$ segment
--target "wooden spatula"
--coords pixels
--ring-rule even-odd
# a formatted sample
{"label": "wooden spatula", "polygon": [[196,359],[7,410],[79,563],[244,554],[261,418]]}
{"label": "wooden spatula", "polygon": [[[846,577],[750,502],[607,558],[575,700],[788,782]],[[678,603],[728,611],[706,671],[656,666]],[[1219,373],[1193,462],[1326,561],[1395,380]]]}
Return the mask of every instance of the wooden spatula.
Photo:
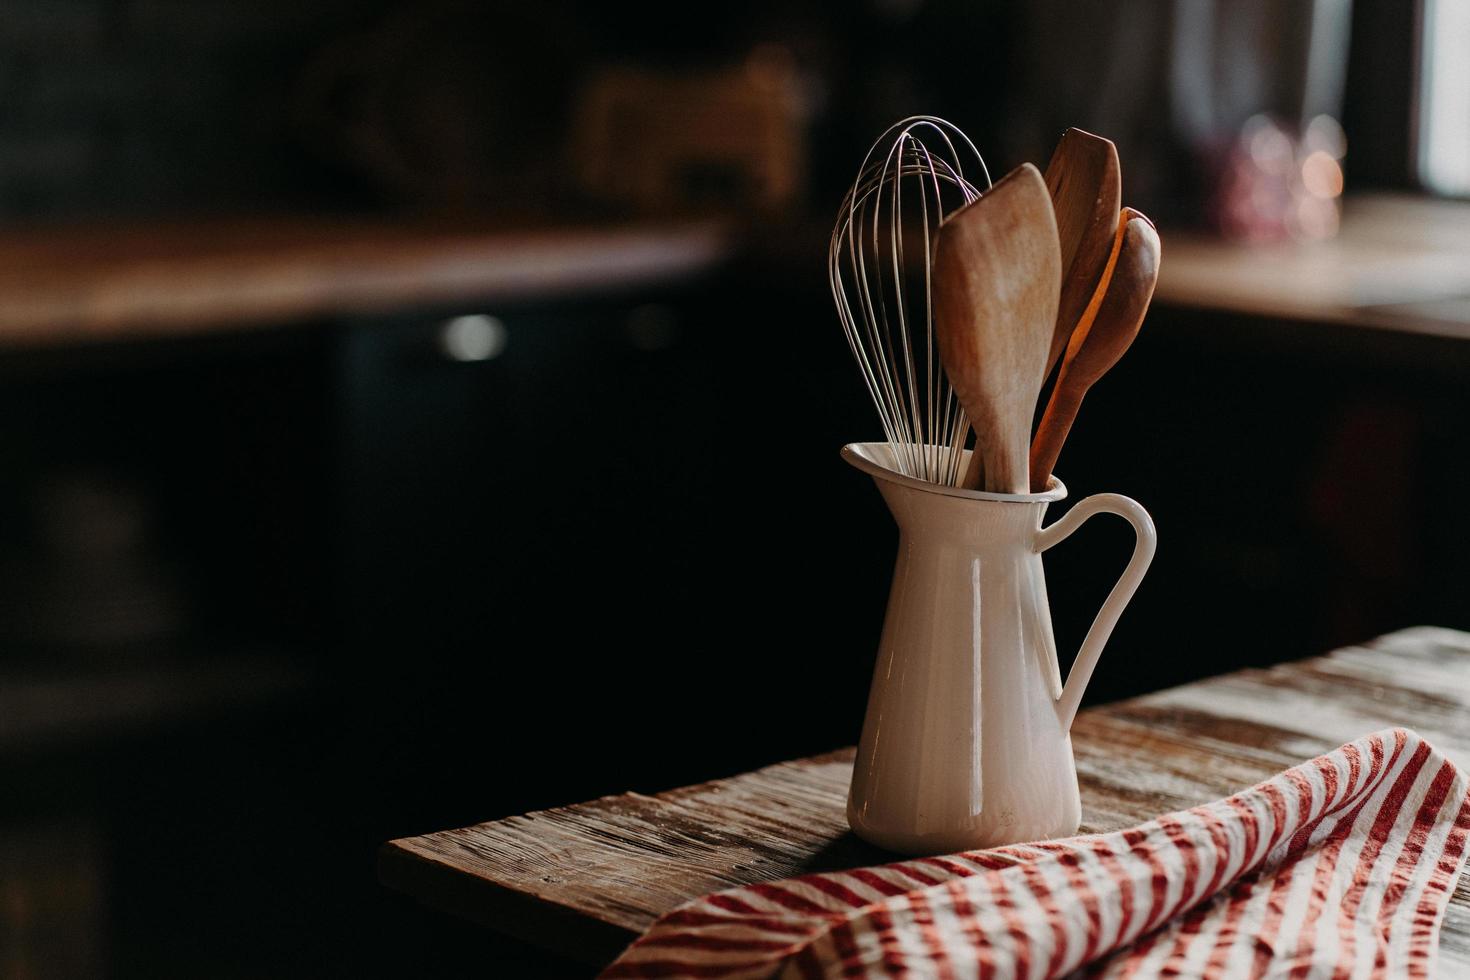
{"label": "wooden spatula", "polygon": [[1028,485],[1027,455],[1031,418],[1046,371],[1046,360],[1056,317],[1061,266],[1056,224],[1048,191],[1039,171],[1032,164],[1022,164],[974,202],[948,216],[938,231],[932,275],[933,315],[942,364],[976,434],[975,451],[962,486],[983,489],[1004,493],[1026,493]]}
{"label": "wooden spatula", "polygon": [[1083,399],[1090,387],[1119,360],[1137,335],[1151,299],[1158,276],[1161,253],[1160,239],[1150,220],[1132,208],[1125,208],[1120,214],[1113,255],[1104,274],[1105,287],[1082,317],[1082,322],[1068,344],[1059,374],[1031,447],[1029,466],[1032,492],[1041,492],[1045,487]]}
{"label": "wooden spatula", "polygon": [[1073,127],[1063,134],[1044,173],[1055,211],[1063,271],[1057,316],[1045,373],[1049,376],[1098,288],[1119,227],[1121,191],[1120,166],[1116,148],[1111,141]]}

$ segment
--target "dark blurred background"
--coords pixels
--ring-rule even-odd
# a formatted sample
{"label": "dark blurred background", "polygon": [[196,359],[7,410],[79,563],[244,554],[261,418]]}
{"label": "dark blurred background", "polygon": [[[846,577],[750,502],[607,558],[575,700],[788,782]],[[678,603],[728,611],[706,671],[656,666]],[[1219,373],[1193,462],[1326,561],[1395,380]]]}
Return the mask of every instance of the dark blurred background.
{"label": "dark blurred background", "polygon": [[[165,0],[8,0],[0,14],[0,793],[0,977],[578,974],[577,968],[415,906],[376,884],[373,852],[382,841],[631,789],[656,791],[854,742],[858,733],[896,536],[872,485],[837,460],[842,443],[882,437],[827,294],[825,251],[835,209],[870,141],[901,116],[933,112],[967,130],[998,175],[1027,159],[1043,166],[1062,128],[1081,125],[1118,142],[1126,200],[1160,220],[1165,268],[1152,314],[1132,352],[1090,396],[1058,469],[1074,496],[1118,490],[1149,506],[1159,529],[1158,560],[1114,637],[1087,699],[1094,703],[1233,669],[1304,656],[1417,622],[1469,628],[1470,518],[1470,204],[1470,29],[1455,3],[1327,0],[764,3],[662,7],[569,0],[511,3]],[[1127,555],[1128,529],[1096,521],[1046,560],[1060,648],[1070,657]]]}

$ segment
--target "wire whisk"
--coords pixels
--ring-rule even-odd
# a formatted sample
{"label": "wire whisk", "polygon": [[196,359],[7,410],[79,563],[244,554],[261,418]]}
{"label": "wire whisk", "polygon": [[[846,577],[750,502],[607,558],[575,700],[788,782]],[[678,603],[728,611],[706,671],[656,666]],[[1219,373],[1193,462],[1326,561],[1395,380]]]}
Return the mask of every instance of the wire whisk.
{"label": "wire whisk", "polygon": [[942,368],[934,336],[930,272],[935,235],[945,215],[977,199],[991,184],[988,168],[972,142],[954,125],[933,116],[914,116],[893,125],[871,146],[840,208],[829,247],[829,276],[838,314],[857,364],[878,412],[898,470],[906,475],[944,485],[956,486],[962,476],[961,461],[969,424]]}

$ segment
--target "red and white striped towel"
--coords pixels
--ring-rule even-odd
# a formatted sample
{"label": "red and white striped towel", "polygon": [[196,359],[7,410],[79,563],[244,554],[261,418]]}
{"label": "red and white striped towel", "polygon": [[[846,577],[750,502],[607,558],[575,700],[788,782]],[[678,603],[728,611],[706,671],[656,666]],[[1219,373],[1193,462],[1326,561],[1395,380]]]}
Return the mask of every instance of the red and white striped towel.
{"label": "red and white striped towel", "polygon": [[1399,728],[1370,735],[1222,801],[1164,816],[1129,830],[811,876],[732,889],[694,901],[663,917],[602,974],[606,978],[661,977],[713,978],[899,976],[1052,978],[1074,974],[1108,977],[1411,977],[1431,974],[1443,912],[1461,869],[1470,822],[1470,788],[1465,775],[1416,734]]}

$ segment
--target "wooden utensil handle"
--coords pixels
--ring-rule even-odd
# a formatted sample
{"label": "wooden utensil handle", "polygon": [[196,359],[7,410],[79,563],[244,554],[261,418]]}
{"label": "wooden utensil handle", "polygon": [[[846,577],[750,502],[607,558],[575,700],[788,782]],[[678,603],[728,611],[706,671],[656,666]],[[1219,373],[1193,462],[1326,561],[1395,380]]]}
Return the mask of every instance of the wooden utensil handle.
{"label": "wooden utensil handle", "polygon": [[1054,387],[1031,447],[1029,461],[1029,470],[1031,477],[1031,492],[1036,493],[1044,492],[1079,409],[1084,395],[1059,384]]}

